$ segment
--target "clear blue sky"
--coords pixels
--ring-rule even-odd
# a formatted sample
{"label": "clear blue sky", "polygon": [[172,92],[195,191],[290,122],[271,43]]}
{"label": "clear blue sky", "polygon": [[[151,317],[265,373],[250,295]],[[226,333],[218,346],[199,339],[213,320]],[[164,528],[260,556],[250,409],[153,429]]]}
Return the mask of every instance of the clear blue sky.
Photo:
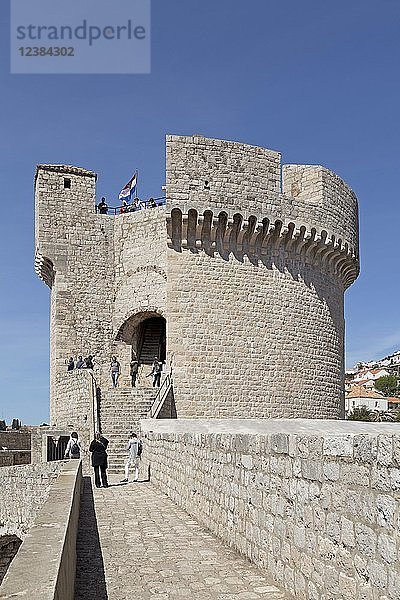
{"label": "clear blue sky", "polygon": [[156,195],[164,181],[164,137],[166,133],[188,134],[201,133],[207,136],[237,140],[282,151],[284,162],[319,163],[333,169],[353,187],[360,201],[362,275],[346,295],[347,363],[382,356],[400,347],[398,252],[400,145],[399,117],[400,97],[400,4],[398,0],[336,0],[328,3],[305,0],[252,0],[238,3],[231,0],[152,0],[152,75],[110,76],[75,76],[9,75],[9,10],[6,1],[0,4],[1,152],[0,181],[2,201],[1,235],[0,394],[0,418],[18,418],[33,424],[48,420],[48,349],[49,291],[33,272],[33,177],[36,163],[67,163],[94,169],[99,175],[98,194],[113,198],[136,167],[140,172],[142,195]]}

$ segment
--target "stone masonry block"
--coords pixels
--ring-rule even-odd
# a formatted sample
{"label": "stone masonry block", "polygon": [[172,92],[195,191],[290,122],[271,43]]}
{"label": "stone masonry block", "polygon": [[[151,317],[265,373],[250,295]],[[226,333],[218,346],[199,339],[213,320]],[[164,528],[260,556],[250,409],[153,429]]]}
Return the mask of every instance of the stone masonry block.
{"label": "stone masonry block", "polygon": [[324,456],[352,457],[353,457],[353,437],[350,435],[338,435],[334,436],[328,435],[324,437],[323,452]]}
{"label": "stone masonry block", "polygon": [[275,434],[271,436],[271,446],[274,453],[279,454],[289,454],[289,436],[285,434]]}

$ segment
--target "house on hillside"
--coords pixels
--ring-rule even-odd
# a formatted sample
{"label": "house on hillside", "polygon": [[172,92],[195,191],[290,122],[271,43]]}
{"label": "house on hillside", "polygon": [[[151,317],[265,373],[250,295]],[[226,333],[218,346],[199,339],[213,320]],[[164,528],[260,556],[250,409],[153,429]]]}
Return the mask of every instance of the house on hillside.
{"label": "house on hillside", "polygon": [[400,398],[394,397],[387,397],[388,405],[389,410],[400,410]]}
{"label": "house on hillside", "polygon": [[346,415],[352,412],[356,408],[366,407],[367,409],[375,411],[388,411],[388,399],[379,392],[375,390],[367,388],[361,385],[354,385],[346,392],[345,401],[345,411]]}
{"label": "house on hillside", "polygon": [[380,378],[386,376],[390,375],[389,371],[385,369],[381,368],[377,368],[375,369],[371,369],[359,371],[357,375],[354,377],[353,381],[355,384],[364,385],[364,382],[371,380],[375,381]]}

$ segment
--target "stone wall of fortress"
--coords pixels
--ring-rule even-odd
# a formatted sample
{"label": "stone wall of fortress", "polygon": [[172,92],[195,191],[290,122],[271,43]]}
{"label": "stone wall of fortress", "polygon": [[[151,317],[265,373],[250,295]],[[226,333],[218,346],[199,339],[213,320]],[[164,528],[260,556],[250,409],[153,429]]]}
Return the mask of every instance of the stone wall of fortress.
{"label": "stone wall of fortress", "polygon": [[[167,323],[167,363],[173,365],[174,393],[178,417],[340,417],[343,407],[344,334],[343,293],[358,275],[358,224],[357,201],[352,191],[337,175],[320,166],[286,165],[282,171],[279,152],[242,144],[198,137],[167,136],[166,185],[166,207],[113,216],[95,214],[95,173],[64,165],[39,165],[36,178],[36,270],[51,289],[51,423],[59,427],[68,417],[64,391],[66,362],[70,356],[95,354],[95,379],[101,389],[110,388],[109,361],[114,353],[122,364],[121,386],[129,386],[129,363],[141,319],[162,315]],[[79,397],[71,410],[78,410]]]}
{"label": "stone wall of fortress", "polygon": [[[59,374],[66,371],[66,364],[70,356],[95,354],[99,365],[108,364],[112,331],[113,291],[114,272],[113,267],[113,222],[104,215],[94,215],[95,173],[82,169],[47,166],[36,171],[36,270],[51,288],[50,393],[50,417],[52,423],[56,422],[64,400],[60,389],[57,384]],[[70,181],[70,188],[64,188],[66,179]]]}
{"label": "stone wall of fortress", "polygon": [[[173,296],[173,305],[168,313],[170,351],[174,353],[174,388],[178,416],[190,418],[197,417],[239,417],[247,415],[254,417],[318,417],[335,418],[340,414],[343,398],[343,375],[344,336],[343,293],[338,283],[311,265],[305,267],[294,253],[282,257],[282,269],[252,263],[246,256],[240,261],[232,255],[226,260],[201,253],[196,255],[186,252],[181,255],[171,252],[169,257],[168,297]],[[302,277],[293,277],[291,272],[302,273]]]}
{"label": "stone wall of fortress", "polygon": [[357,202],[354,194],[338,176],[322,167],[289,165],[283,168],[283,194],[281,190],[280,154],[273,151],[231,142],[195,137],[168,136],[167,141],[167,185],[168,265],[167,296],[169,331],[169,351],[174,354],[174,390],[178,417],[313,417],[336,418],[343,415],[344,334],[343,293],[357,274],[358,236]]}
{"label": "stone wall of fortress", "polygon": [[64,462],[59,461],[54,462],[5,467],[1,467],[0,506],[0,536],[7,535],[17,535],[21,540],[25,537],[35,520],[38,511],[49,495],[51,485],[57,478]]}
{"label": "stone wall of fortress", "polygon": [[166,241],[165,210],[163,206],[153,209],[119,216],[115,219],[114,230],[115,284],[115,299],[113,317],[113,334],[117,343],[116,352],[121,363],[124,367],[121,380],[122,384],[129,385],[129,371],[128,366],[131,359],[131,347],[134,340],[136,326],[144,316],[166,316]]}
{"label": "stone wall of fortress", "polygon": [[239,421],[221,420],[148,421],[140,423],[146,435],[143,460],[150,465],[152,482],[214,533],[258,565],[282,587],[299,599],[399,600],[400,580],[400,437],[397,425],[303,420]]}

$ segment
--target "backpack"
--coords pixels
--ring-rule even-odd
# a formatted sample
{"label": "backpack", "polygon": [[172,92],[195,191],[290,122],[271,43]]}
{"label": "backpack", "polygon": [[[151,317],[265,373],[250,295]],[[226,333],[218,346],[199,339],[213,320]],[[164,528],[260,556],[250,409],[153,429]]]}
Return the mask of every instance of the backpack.
{"label": "backpack", "polygon": [[71,456],[79,457],[80,455],[80,449],[79,445],[75,440],[71,446],[70,453]]}
{"label": "backpack", "polygon": [[143,447],[142,443],[139,439],[137,451],[137,456],[140,457],[142,453]]}

